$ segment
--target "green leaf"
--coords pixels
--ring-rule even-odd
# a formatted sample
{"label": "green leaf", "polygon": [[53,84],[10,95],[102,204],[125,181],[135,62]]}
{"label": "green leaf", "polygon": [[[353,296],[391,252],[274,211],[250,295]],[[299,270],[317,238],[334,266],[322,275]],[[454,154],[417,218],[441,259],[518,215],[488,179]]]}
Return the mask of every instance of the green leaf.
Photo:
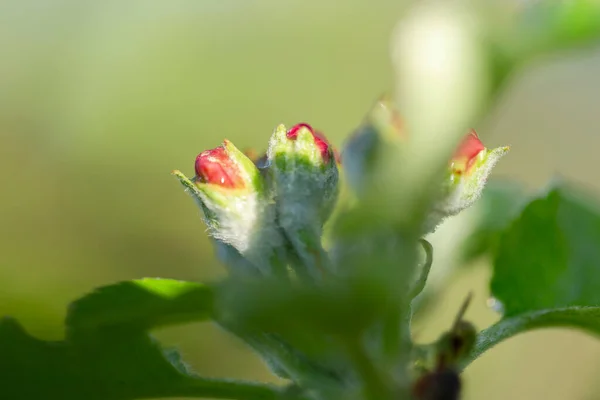
{"label": "green leaf", "polygon": [[366,279],[342,279],[329,281],[320,285],[299,285],[278,281],[267,281],[249,282],[229,281],[219,287],[215,304],[217,318],[220,323],[243,337],[258,332],[270,332],[328,370],[339,370],[340,360],[345,357],[344,342],[360,337],[378,321],[382,321],[389,309],[391,301],[388,293],[372,280]]}
{"label": "green leaf", "polygon": [[476,205],[481,216],[477,222],[473,231],[467,238],[463,244],[461,250],[462,262],[466,265],[476,259],[485,255],[492,255],[496,253],[502,232],[506,229],[518,214],[524,204],[525,197],[524,188],[519,183],[512,181],[502,181],[492,180],[487,184],[481,197],[478,201]]}
{"label": "green leaf", "polygon": [[141,330],[172,324],[194,321],[205,320],[210,317],[212,306],[212,292],[210,288],[196,283],[175,280],[146,278],[145,279],[122,282],[117,284],[99,288],[92,293],[72,303],[69,310],[66,323],[69,328],[76,331],[92,330],[107,326],[124,325]]}
{"label": "green leaf", "polygon": [[504,315],[501,321],[480,333],[476,347],[466,364],[471,361],[484,351],[501,341],[526,330],[555,326],[567,326],[582,329],[595,334],[600,334],[600,239],[600,210],[587,196],[568,186],[561,185],[552,189],[526,206],[519,217],[502,235],[494,265],[494,273],[491,283],[491,292],[502,306]]}
{"label": "green leaf", "polygon": [[600,305],[600,251],[600,212],[591,202],[572,188],[564,186],[550,190],[546,195],[531,202],[524,210],[520,217],[503,235],[495,262],[491,288],[494,295],[504,306],[505,316],[512,316],[529,311],[571,306],[593,306]]}
{"label": "green leaf", "polygon": [[[295,351],[292,377],[297,382],[305,382],[315,388],[337,391],[349,377],[357,374],[368,381],[362,383],[372,387],[369,363],[382,351],[381,346],[389,350],[388,342],[377,338],[388,333],[384,325],[392,310],[398,314],[394,328],[389,333],[394,335],[394,341],[401,341],[405,332],[400,331],[403,310],[391,309],[395,299],[379,280],[363,276],[359,277],[328,276],[329,280],[317,285],[298,285],[294,282],[272,281],[229,281],[219,287],[215,304],[217,319],[227,327],[232,327],[242,337],[262,332],[269,332],[268,337],[276,339],[282,345],[270,347],[275,351],[288,344]],[[369,343],[369,358],[363,352],[364,340]],[[291,359],[285,353],[282,358]]]}
{"label": "green leaf", "polygon": [[101,288],[73,303],[67,318],[67,336],[65,340],[52,342],[37,339],[27,334],[16,321],[5,317],[0,323],[0,371],[3,381],[0,391],[0,398],[29,400],[39,398],[104,400],[167,397],[202,397],[240,399],[279,399],[279,390],[270,386],[203,378],[196,375],[182,362],[175,350],[165,350],[147,333],[147,329],[168,324],[207,319],[212,307],[211,294],[207,287],[195,283],[155,279],[144,280],[125,282]]}
{"label": "green leaf", "polygon": [[388,301],[387,294],[372,280],[349,279],[342,282],[333,281],[320,286],[296,285],[281,281],[270,281],[244,282],[230,281],[220,287],[216,307],[220,318],[239,325],[244,325],[264,331],[289,332],[299,332],[313,330],[323,333],[345,336],[355,336],[362,332],[381,315]]}

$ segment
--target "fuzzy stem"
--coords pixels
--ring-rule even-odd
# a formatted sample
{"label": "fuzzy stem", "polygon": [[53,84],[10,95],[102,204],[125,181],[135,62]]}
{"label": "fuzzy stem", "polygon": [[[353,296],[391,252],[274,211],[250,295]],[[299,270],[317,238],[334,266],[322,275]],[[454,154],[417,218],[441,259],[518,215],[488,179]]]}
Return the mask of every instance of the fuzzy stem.
{"label": "fuzzy stem", "polygon": [[433,262],[433,246],[428,241],[424,239],[420,239],[419,242],[422,246],[424,250],[426,255],[426,259],[424,264],[421,268],[418,278],[411,289],[409,295],[409,299],[413,299],[423,291]]}
{"label": "fuzzy stem", "polygon": [[364,399],[369,400],[385,400],[391,398],[391,391],[381,373],[372,361],[359,341],[349,338],[346,341],[346,346],[347,352],[351,359],[353,366],[361,381],[364,394]]}

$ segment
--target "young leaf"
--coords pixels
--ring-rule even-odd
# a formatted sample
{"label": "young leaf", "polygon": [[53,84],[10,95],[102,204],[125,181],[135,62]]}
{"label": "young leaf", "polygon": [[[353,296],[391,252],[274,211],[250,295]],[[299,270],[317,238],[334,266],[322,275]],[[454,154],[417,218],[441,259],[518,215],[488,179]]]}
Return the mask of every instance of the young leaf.
{"label": "young leaf", "polygon": [[[217,291],[217,298],[215,306],[218,318],[234,324],[253,328],[263,331],[295,334],[304,336],[311,331],[321,334],[331,334],[343,336],[356,336],[365,330],[381,313],[388,299],[375,281],[349,279],[343,283],[333,282],[319,286],[301,286],[279,281],[271,281],[245,282],[229,281],[220,286]],[[310,335],[312,343],[317,340]]]}
{"label": "young leaf", "polygon": [[91,330],[109,326],[127,326],[142,330],[164,325],[194,321],[205,320],[210,317],[212,306],[212,293],[209,287],[196,283],[176,280],[147,278],[138,280],[121,282],[116,284],[99,288],[90,294],[72,303],[69,309],[66,324],[70,331],[76,331]]}
{"label": "young leaf", "polygon": [[583,195],[570,187],[561,185],[552,189],[545,195],[534,200],[526,206],[520,216],[502,235],[494,265],[494,274],[491,284],[492,293],[502,306],[504,315],[501,321],[480,333],[477,343],[468,363],[484,351],[503,340],[521,332],[537,328],[555,326],[567,326],[582,329],[595,334],[600,334],[600,226],[600,210]]}
{"label": "young leaf", "polygon": [[165,324],[207,319],[212,306],[210,291],[205,287],[195,283],[154,279],[143,279],[105,287],[73,303],[67,318],[67,338],[63,341],[50,342],[37,339],[27,334],[16,321],[6,318],[0,321],[0,370],[3,380],[0,390],[0,398],[27,400],[38,398],[105,400],[109,399],[120,400],[163,397],[203,397],[237,399],[280,399],[280,390],[266,385],[208,379],[193,374],[174,350],[166,351],[147,333],[148,329]]}

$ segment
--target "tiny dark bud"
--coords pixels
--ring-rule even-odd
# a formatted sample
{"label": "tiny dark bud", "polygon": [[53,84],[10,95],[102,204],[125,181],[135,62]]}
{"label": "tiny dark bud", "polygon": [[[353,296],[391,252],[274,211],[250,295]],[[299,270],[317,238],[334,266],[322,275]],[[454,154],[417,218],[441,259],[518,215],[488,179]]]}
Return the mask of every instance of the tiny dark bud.
{"label": "tiny dark bud", "polygon": [[452,342],[455,359],[460,359],[470,352],[475,342],[476,338],[477,331],[473,324],[469,322],[462,320],[457,323],[452,334]]}
{"label": "tiny dark bud", "polygon": [[460,398],[461,386],[462,386],[458,372],[450,369],[444,369],[439,371],[435,371],[422,376],[420,379],[416,381],[413,387],[413,396],[418,400],[457,400]]}

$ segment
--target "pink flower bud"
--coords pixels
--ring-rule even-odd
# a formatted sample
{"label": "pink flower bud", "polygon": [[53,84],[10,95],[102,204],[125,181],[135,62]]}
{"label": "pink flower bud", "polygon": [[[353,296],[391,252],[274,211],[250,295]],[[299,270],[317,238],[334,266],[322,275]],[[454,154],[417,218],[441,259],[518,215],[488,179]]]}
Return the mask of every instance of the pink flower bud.
{"label": "pink flower bud", "polygon": [[486,149],[475,131],[471,130],[464,138],[456,150],[451,160],[451,167],[454,174],[460,175],[465,173],[469,173],[479,154]]}
{"label": "pink flower bud", "polygon": [[268,151],[270,181],[276,200],[278,222],[291,246],[290,251],[294,251],[294,257],[303,265],[304,273],[318,280],[329,267],[328,258],[321,244],[323,226],[331,214],[337,201],[339,175],[335,154],[332,147],[324,136],[305,123],[299,123],[288,130],[283,124],[277,127],[271,138]]}
{"label": "pink flower bud", "polygon": [[190,179],[176,169],[173,173],[201,208],[210,236],[218,243],[220,258],[236,271],[250,268],[254,268],[262,274],[280,274],[286,255],[285,248],[282,244],[284,239],[276,223],[276,208],[266,184],[265,177],[251,159],[234,146],[231,142],[225,140],[221,146],[201,152],[195,159],[195,179]]}
{"label": "pink flower bud", "polygon": [[245,183],[240,173],[240,166],[230,157],[226,147],[229,141],[225,140],[222,146],[209,150],[204,151],[196,157],[195,166],[195,170],[197,178],[200,182],[212,184],[227,188],[241,188],[245,187]]}
{"label": "pink flower bud", "polygon": [[445,218],[456,214],[469,207],[480,197],[490,173],[500,158],[508,152],[509,146],[492,149],[486,148],[478,137],[475,131],[471,130],[463,139],[455,151],[449,163],[447,179],[443,182],[442,193],[430,215],[425,228],[425,232],[432,232],[441,222]]}
{"label": "pink flower bud", "polygon": [[288,139],[292,140],[296,140],[298,136],[300,129],[304,128],[308,129],[311,133],[314,139],[316,145],[319,149],[322,157],[325,163],[328,163],[330,159],[330,146],[327,140],[321,132],[315,132],[313,128],[309,124],[303,123],[299,123],[288,130],[286,135]]}

